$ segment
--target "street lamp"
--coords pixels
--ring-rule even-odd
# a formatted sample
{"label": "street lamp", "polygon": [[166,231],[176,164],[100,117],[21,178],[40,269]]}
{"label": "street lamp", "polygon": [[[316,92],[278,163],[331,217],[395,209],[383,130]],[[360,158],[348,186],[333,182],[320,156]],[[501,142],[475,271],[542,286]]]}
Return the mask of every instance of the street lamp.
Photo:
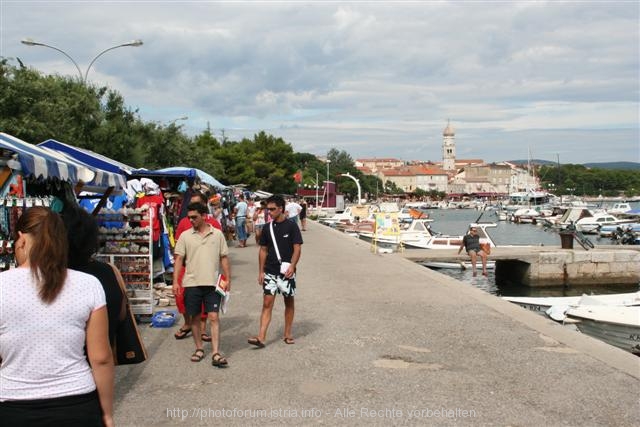
{"label": "street lamp", "polygon": [[189,119],[189,117],[187,116],[183,116],[172,120],[168,122],[167,122],[169,126],[172,125],[173,125],[178,121],[185,121]]}
{"label": "street lamp", "polygon": [[353,176],[349,173],[342,173],[344,174],[340,174],[340,176],[347,177],[351,179],[356,183],[358,192],[358,200],[357,205],[360,206],[361,204],[361,187],[358,179]]}
{"label": "street lamp", "polygon": [[36,42],[28,38],[21,40],[21,43],[30,46],[41,46],[45,47],[50,48],[59,52],[66,56],[75,66],[79,74],[80,80],[83,84],[86,84],[89,71],[96,60],[105,53],[118,48],[125,47],[138,47],[143,45],[143,41],[138,39],[133,41],[117,45],[106,49],[101,52],[93,58],[86,70],[84,74],[82,72],[78,64],[71,56],[61,49],[54,46],[39,42]]}

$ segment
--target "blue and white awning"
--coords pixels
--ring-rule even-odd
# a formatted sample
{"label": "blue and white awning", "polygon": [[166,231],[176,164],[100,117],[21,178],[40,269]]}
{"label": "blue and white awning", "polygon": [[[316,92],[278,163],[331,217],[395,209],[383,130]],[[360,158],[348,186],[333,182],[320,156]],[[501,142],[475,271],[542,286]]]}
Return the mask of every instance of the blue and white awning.
{"label": "blue and white awning", "polygon": [[202,182],[217,188],[224,189],[228,187],[221,183],[212,176],[201,170],[196,168],[180,167],[170,167],[152,171],[144,169],[136,169],[131,172],[134,177],[138,176],[149,177],[171,176],[184,177],[188,179],[193,179],[198,178]]}
{"label": "blue and white awning", "polygon": [[19,165],[13,165],[12,169],[20,169],[24,175],[32,175],[36,177],[54,177],[74,183],[81,181],[86,183],[91,181],[96,177],[96,173],[86,165],[68,158],[63,155],[35,145],[26,142],[5,133],[0,132],[0,148],[15,152]]}
{"label": "blue and white awning", "polygon": [[51,150],[72,160],[86,165],[95,172],[95,178],[90,182],[85,184],[88,186],[104,188],[112,186],[118,189],[122,189],[126,188],[126,178],[133,168],[127,165],[89,150],[76,147],[51,139],[38,144],[39,147]]}

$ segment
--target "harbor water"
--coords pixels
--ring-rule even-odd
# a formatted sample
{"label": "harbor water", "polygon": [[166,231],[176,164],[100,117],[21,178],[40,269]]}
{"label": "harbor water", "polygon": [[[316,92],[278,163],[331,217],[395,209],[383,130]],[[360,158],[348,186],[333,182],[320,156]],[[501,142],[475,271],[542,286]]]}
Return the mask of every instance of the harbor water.
{"label": "harbor water", "polygon": [[[487,231],[497,245],[535,245],[560,247],[560,235],[554,231],[544,231],[542,227],[530,224],[520,224],[504,221],[498,221],[495,211],[480,211],[467,209],[430,210],[430,218],[434,220],[431,226],[433,231],[445,234],[461,235],[466,233],[470,222],[494,222],[499,225],[495,228],[489,228]],[[473,278],[471,270],[439,269],[439,272],[450,276],[464,283],[474,286],[494,295],[505,296],[570,296],[586,294],[603,294],[627,292],[633,292],[640,289],[640,285],[603,285],[552,287],[529,287],[518,283],[506,285],[496,284],[494,270],[488,270],[488,278],[481,275]],[[596,244],[609,244],[609,238],[601,238],[591,234],[588,238]],[[480,262],[477,269],[480,273]]]}

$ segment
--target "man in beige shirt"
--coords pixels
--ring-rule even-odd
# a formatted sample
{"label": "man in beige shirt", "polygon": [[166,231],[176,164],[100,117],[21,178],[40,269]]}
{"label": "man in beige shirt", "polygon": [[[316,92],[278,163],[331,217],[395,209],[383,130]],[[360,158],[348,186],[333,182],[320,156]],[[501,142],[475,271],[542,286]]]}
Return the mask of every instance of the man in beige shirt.
{"label": "man in beige shirt", "polygon": [[[212,358],[212,366],[223,367],[229,363],[219,352],[219,318],[218,314],[221,302],[221,296],[215,290],[220,267],[225,278],[226,283],[225,290],[229,292],[231,283],[230,264],[228,258],[228,247],[223,233],[205,222],[206,206],[200,203],[191,203],[188,207],[188,217],[192,224],[192,229],[182,233],[177,241],[174,253],[175,257],[173,289],[174,295],[184,290],[185,311],[188,315],[193,316],[191,326],[196,347],[195,351],[191,357],[191,362],[200,362],[204,357],[204,352],[198,315],[203,304],[210,323],[213,353]],[[183,268],[186,258],[186,270],[182,283],[182,290],[178,284],[178,279]]]}

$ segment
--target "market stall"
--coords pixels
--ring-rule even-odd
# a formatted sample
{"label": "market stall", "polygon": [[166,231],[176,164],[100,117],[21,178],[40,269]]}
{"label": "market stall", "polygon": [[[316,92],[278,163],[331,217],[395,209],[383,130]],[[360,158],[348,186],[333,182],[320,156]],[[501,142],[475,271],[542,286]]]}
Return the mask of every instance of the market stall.
{"label": "market stall", "polygon": [[36,206],[48,206],[60,213],[67,204],[77,204],[73,187],[80,187],[95,180],[96,173],[86,165],[41,147],[29,143],[5,133],[0,133],[0,271],[16,265],[13,255],[13,241],[15,224],[25,208]]}
{"label": "market stall", "polygon": [[153,311],[154,299],[152,286],[154,277],[153,262],[153,234],[150,224],[156,222],[154,216],[155,210],[146,205],[134,206],[135,198],[128,200],[125,192],[127,179],[132,167],[89,150],[79,148],[51,139],[37,145],[88,165],[96,170],[95,185],[119,189],[108,194],[88,194],[82,193],[78,196],[81,206],[90,211],[96,216],[99,227],[100,248],[97,255],[98,259],[115,265],[120,271],[124,279],[133,313],[140,315],[150,315]]}

